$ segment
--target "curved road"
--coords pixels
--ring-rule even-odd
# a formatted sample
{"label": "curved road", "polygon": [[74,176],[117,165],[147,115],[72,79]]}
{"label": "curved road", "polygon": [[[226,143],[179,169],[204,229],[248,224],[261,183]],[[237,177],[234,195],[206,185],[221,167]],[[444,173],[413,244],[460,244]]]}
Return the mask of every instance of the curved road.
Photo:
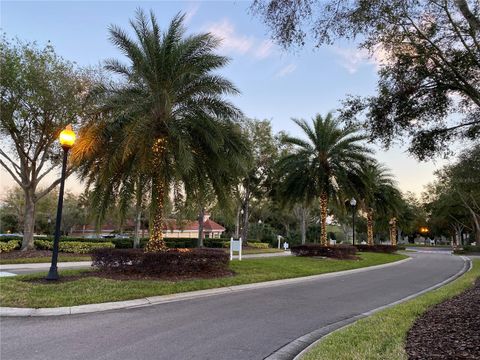
{"label": "curved road", "polygon": [[1,318],[1,359],[81,359],[98,360],[165,359],[171,360],[182,359],[263,359],[286,344],[303,335],[330,324],[352,317],[411,295],[447,279],[461,270],[464,264],[462,258],[451,255],[412,253],[412,260],[395,266],[301,283],[266,288],[132,309],[90,314],[53,317],[15,318]]}

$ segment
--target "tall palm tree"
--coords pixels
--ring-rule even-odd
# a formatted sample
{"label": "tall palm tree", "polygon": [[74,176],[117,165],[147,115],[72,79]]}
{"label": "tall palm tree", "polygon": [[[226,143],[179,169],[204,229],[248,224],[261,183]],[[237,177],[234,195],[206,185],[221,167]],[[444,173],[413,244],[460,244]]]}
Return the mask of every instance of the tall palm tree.
{"label": "tall palm tree", "polygon": [[[394,218],[401,201],[401,192],[397,189],[393,175],[383,165],[376,162],[371,162],[362,167],[361,177],[363,186],[359,191],[361,197],[363,210],[365,211],[367,218],[367,241],[368,245],[373,245],[374,241],[374,215],[387,217],[391,220]],[[394,222],[396,223],[396,218]]]}
{"label": "tall palm tree", "polygon": [[362,144],[368,138],[361,134],[356,126],[343,126],[340,121],[334,118],[331,112],[324,117],[317,115],[311,125],[304,120],[293,120],[304,132],[306,139],[287,136],[282,139],[287,144],[292,146],[293,151],[282,158],[278,163],[277,169],[280,177],[280,185],[282,196],[287,200],[299,200],[310,204],[315,199],[320,199],[321,223],[321,244],[327,246],[326,222],[327,216],[327,207],[330,199],[338,199],[340,194],[352,192],[355,185],[359,180],[360,171],[362,166],[369,161],[370,150]]}
{"label": "tall palm tree", "polygon": [[[119,172],[134,177],[140,176],[149,181],[151,190],[150,225],[151,236],[145,251],[162,251],[166,249],[162,232],[164,213],[164,203],[173,184],[181,182],[187,184],[198,167],[200,159],[219,159],[225,156],[225,148],[230,145],[228,136],[233,122],[241,115],[240,111],[225,99],[226,95],[238,94],[237,90],[231,82],[212,72],[228,64],[228,59],[214,53],[220,42],[209,33],[185,36],[184,15],[175,16],[167,30],[162,33],[153,12],[147,17],[143,11],[138,10],[135,19],[130,22],[135,34],[135,40],[117,26],[110,26],[110,39],[128,59],[128,65],[113,59],[107,61],[105,67],[122,78],[121,82],[103,88],[103,104],[101,112],[111,118],[113,123],[104,126],[117,127],[118,134],[110,132],[111,142],[115,144],[115,154],[104,156],[101,166],[108,166],[114,170],[106,173],[105,179],[99,182],[100,186],[107,185],[109,179],[115,178]],[[243,153],[244,148],[228,147],[231,154]],[[203,167],[205,177],[214,173]],[[110,186],[119,183],[114,180]]]}

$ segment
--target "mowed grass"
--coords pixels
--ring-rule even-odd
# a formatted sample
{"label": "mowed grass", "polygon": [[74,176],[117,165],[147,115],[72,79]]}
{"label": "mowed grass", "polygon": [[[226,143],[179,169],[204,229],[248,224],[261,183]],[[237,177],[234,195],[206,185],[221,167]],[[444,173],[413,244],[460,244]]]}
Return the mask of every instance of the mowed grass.
{"label": "mowed grass", "polygon": [[[127,300],[151,296],[161,295],[251,283],[306,276],[358,268],[392,262],[407,258],[404,254],[359,253],[361,260],[333,260],[298,257],[282,257],[236,260],[230,263],[230,268],[235,272],[234,276],[220,278],[173,281],[149,280],[115,280],[96,277],[86,277],[76,280],[57,283],[53,284],[35,283],[25,281],[44,277],[47,273],[4,278],[0,278],[0,306],[17,307],[56,307]],[[63,276],[80,274],[86,270],[60,271]]]}
{"label": "mowed grass", "polygon": [[[28,258],[6,259],[0,259],[0,264],[15,264],[38,263],[51,263],[51,257],[34,257],[32,258]],[[87,261],[91,261],[91,255],[67,256],[63,256],[59,254],[58,262],[70,262]]]}
{"label": "mowed grass", "polygon": [[[51,257],[33,257],[31,258],[3,259],[0,259],[0,265],[11,264],[41,263],[51,263]],[[62,254],[59,254],[58,262],[70,262],[87,261],[91,261],[91,255],[67,256],[62,256]],[[264,249],[245,249],[242,254],[247,255],[253,254],[274,253],[280,253],[285,251],[283,249],[269,248]],[[229,251],[227,248],[226,250],[228,253]],[[237,255],[237,253],[234,254]]]}
{"label": "mowed grass", "polygon": [[417,318],[431,307],[461,293],[472,286],[480,275],[480,260],[473,260],[473,268],[457,280],[445,286],[409,301],[360,320],[349,326],[333,333],[321,341],[306,354],[302,358],[302,360],[369,360],[382,360],[386,359],[393,360],[404,360],[408,358],[405,349],[405,342],[407,333]]}

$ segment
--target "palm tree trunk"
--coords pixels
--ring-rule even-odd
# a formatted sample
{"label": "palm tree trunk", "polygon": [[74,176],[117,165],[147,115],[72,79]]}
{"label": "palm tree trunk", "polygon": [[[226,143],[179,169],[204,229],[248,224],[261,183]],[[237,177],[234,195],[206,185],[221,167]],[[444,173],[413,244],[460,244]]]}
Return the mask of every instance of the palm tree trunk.
{"label": "palm tree trunk", "polygon": [[164,251],[167,249],[163,234],[163,211],[164,199],[166,192],[165,186],[163,182],[160,178],[160,176],[156,176],[153,182],[152,187],[152,198],[154,206],[153,213],[153,224],[151,232],[150,238],[145,248],[145,252],[157,252]]}
{"label": "palm tree trunk", "polygon": [[306,210],[302,205],[301,212],[301,243],[304,244],[306,243]]}
{"label": "palm tree trunk", "polygon": [[140,244],[140,231],[141,227],[142,205],[142,189],[140,185],[140,180],[138,183],[137,181],[136,196],[136,202],[135,206],[136,220],[135,225],[134,240],[133,247],[135,248],[139,248]]}
{"label": "palm tree trunk", "polygon": [[367,211],[367,241],[368,245],[372,246],[374,244],[373,229],[374,222],[373,219],[373,211],[370,207]]}
{"label": "palm tree trunk", "polygon": [[391,245],[396,246],[397,244],[397,221],[396,217],[394,217],[390,219],[390,239]]}
{"label": "palm tree trunk", "polygon": [[322,192],[320,198],[321,223],[321,235],[320,242],[322,246],[328,246],[327,233],[326,229],[327,213],[328,200],[328,196],[326,192]]}
{"label": "palm tree trunk", "polygon": [[204,221],[205,209],[203,205],[201,205],[198,217],[198,225],[199,223],[198,232],[198,247],[203,247],[204,245]]}

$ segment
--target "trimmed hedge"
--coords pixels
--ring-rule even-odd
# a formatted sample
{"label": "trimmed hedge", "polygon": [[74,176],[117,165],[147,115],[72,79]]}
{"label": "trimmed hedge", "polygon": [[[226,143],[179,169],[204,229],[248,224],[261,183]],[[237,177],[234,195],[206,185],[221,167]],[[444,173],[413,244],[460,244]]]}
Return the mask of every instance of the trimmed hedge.
{"label": "trimmed hedge", "polygon": [[469,245],[465,245],[461,248],[455,249],[454,252],[456,254],[461,254],[476,253],[480,253],[480,246]]}
{"label": "trimmed hedge", "polygon": [[139,249],[122,250],[114,249],[98,249],[92,254],[93,266],[105,271],[136,273],[150,275],[158,275],[171,274],[180,275],[204,273],[223,271],[228,271],[229,258],[228,254],[219,249],[197,249],[184,250],[178,249],[170,249],[164,252],[152,252],[146,253]]}
{"label": "trimmed hedge", "polygon": [[305,244],[303,245],[296,245],[291,247],[291,251],[294,255],[299,256],[319,256],[340,259],[354,259],[357,251],[356,247],[349,245],[343,245],[323,246],[319,244]]}
{"label": "trimmed hedge", "polygon": [[398,247],[394,245],[372,245],[356,244],[355,246],[359,252],[366,252],[387,253],[393,253],[397,251]]}
{"label": "trimmed hedge", "polygon": [[269,243],[256,242],[252,242],[248,241],[247,244],[247,246],[255,248],[264,249],[271,247]]}
{"label": "trimmed hedge", "polygon": [[[73,242],[65,241],[63,242],[59,242],[59,252],[74,253],[84,254],[91,253],[96,249],[109,248],[115,248],[114,244],[110,242]],[[36,248],[40,250],[53,250],[53,242],[44,240],[35,240],[34,243]]]}
{"label": "trimmed hedge", "polygon": [[21,241],[19,240],[11,240],[7,242],[0,242],[0,253],[3,253],[12,251],[20,247]]}

